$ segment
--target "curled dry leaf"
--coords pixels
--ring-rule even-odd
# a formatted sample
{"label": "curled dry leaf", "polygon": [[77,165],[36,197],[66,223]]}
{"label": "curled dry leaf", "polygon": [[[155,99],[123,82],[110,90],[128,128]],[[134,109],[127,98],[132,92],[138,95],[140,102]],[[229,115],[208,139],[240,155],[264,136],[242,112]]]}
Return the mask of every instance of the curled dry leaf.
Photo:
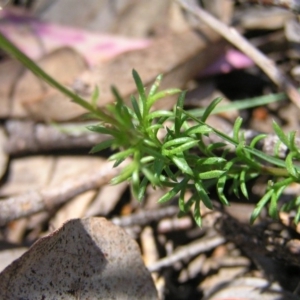
{"label": "curled dry leaf", "polygon": [[5,269],[0,275],[0,298],[9,300],[16,299],[116,299],[157,299],[157,294],[150,274],[146,269],[142,261],[138,246],[124,231],[103,218],[72,219],[58,230],[48,236],[41,239],[33,245],[31,249]]}
{"label": "curled dry leaf", "polygon": [[[77,79],[76,84],[83,89],[78,88],[78,93],[84,96],[92,93],[94,86],[98,86],[101,92],[99,105],[101,106],[113,102],[114,98],[110,89],[111,85],[116,85],[121,95],[126,98],[137,90],[129,70],[136,69],[141,77],[145,86],[150,86],[153,82],[158,74],[164,74],[164,79],[160,87],[161,90],[174,87],[183,88],[185,84],[219,56],[224,49],[225,44],[214,32],[207,28],[203,28],[200,35],[191,30],[179,33],[168,33],[161,37],[155,38],[148,48],[124,53],[112,60],[104,64],[98,65],[93,69],[84,71]],[[154,105],[158,108],[171,108],[176,101],[176,97],[167,97],[163,101],[159,101]]]}

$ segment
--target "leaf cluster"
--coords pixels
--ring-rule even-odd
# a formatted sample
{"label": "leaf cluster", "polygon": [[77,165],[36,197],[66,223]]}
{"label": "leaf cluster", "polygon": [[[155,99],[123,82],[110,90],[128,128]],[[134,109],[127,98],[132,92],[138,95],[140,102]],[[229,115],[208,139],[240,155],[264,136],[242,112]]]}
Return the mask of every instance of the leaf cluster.
{"label": "leaf cluster", "polygon": [[[234,125],[233,136],[227,135],[213,128],[206,123],[208,116],[221,108],[215,108],[222,99],[215,99],[206,109],[192,113],[183,109],[185,93],[177,89],[159,91],[159,85],[163,77],[159,75],[151,88],[147,91],[136,71],[132,71],[139,96],[131,96],[131,106],[126,104],[114,87],[113,92],[117,102],[100,109],[95,105],[100,93],[97,88],[90,102],[83,99],[62,85],[44,71],[9,41],[0,32],[0,47],[5,51],[16,58],[35,74],[88,111],[90,117],[98,119],[99,123],[88,128],[93,131],[111,136],[108,140],[93,147],[92,152],[97,152],[109,147],[118,151],[109,158],[118,166],[129,156],[132,160],[112,182],[116,184],[125,181],[130,181],[133,193],[138,200],[142,201],[148,184],[165,189],[165,194],[158,200],[161,204],[177,197],[181,213],[187,213],[192,207],[197,224],[201,225],[200,201],[210,209],[214,208],[209,193],[209,188],[215,186],[220,202],[225,205],[229,205],[225,191],[228,187],[237,197],[241,193],[248,199],[247,181],[262,175],[268,175],[269,179],[266,191],[264,195],[257,204],[251,216],[251,223],[256,219],[264,207],[268,206],[269,214],[276,219],[279,209],[287,211],[296,209],[295,220],[297,224],[300,219],[300,196],[285,204],[280,207],[278,203],[283,192],[291,183],[300,183],[300,150],[295,141],[296,132],[285,134],[277,123],[273,121],[273,127],[278,139],[273,155],[268,155],[256,149],[256,144],[266,135],[257,135],[248,145],[241,129],[243,119],[237,118]],[[173,94],[179,94],[177,103],[173,111],[153,110],[153,105],[160,99]],[[212,134],[216,135],[223,141],[206,145],[203,139]],[[279,158],[279,149],[283,144],[287,149],[288,153],[285,159]],[[192,190],[192,196],[188,199],[184,198],[187,190]],[[265,104],[275,99],[263,99]],[[285,95],[278,95],[279,100]],[[225,105],[222,109],[228,109]],[[239,103],[244,107],[244,103]]]}
{"label": "leaf cluster", "polygon": [[[251,217],[251,223],[255,220],[265,206],[269,203],[269,214],[276,219],[278,211],[278,201],[285,188],[292,182],[299,182],[299,168],[295,166],[294,160],[299,158],[300,152],[295,143],[295,132],[285,135],[274,121],[274,129],[279,138],[277,146],[273,157],[256,149],[256,145],[265,135],[257,135],[248,146],[241,129],[242,121],[240,117],[235,120],[232,138],[210,126],[205,122],[221,100],[217,98],[206,108],[201,117],[197,118],[183,109],[185,93],[177,89],[159,91],[159,85],[163,76],[159,75],[147,93],[137,72],[133,69],[133,74],[139,97],[131,96],[131,107],[125,104],[115,88],[112,89],[117,103],[106,106],[106,111],[109,121],[103,119],[99,115],[100,123],[89,127],[92,131],[110,135],[110,139],[95,146],[91,151],[93,153],[109,147],[120,150],[109,158],[114,161],[116,167],[129,157],[133,160],[124,168],[120,174],[112,180],[113,185],[128,180],[131,184],[133,194],[140,202],[144,197],[146,188],[150,183],[154,188],[159,187],[165,189],[165,193],[157,202],[164,203],[173,199],[177,196],[181,214],[187,213],[192,207],[195,221],[201,227],[201,220],[200,201],[208,208],[213,210],[213,204],[209,195],[209,188],[215,186],[218,197],[223,205],[230,205],[224,191],[229,185],[230,191],[239,197],[240,193],[248,199],[247,181],[263,174],[271,176],[269,182],[266,193],[258,203]],[[153,110],[153,106],[157,100],[173,94],[179,94],[177,103],[173,111]],[[277,157],[280,143],[284,143],[290,150],[285,161]],[[217,142],[206,145],[204,139],[211,134],[217,134],[224,142]],[[286,210],[296,207],[300,201],[298,198],[292,203],[281,208]],[[187,190],[192,190],[192,195],[189,199],[185,198]],[[299,222],[300,209],[294,221]],[[232,147],[234,152],[232,156]]]}

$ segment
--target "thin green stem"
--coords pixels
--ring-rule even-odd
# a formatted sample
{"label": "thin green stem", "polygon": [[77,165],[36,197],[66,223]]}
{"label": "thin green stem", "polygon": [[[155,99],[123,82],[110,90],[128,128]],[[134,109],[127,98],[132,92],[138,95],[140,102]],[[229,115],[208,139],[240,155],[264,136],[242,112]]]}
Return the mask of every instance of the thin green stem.
{"label": "thin green stem", "polygon": [[38,77],[42,79],[47,83],[68,97],[74,102],[78,104],[82,107],[86,109],[87,111],[91,112],[100,118],[105,122],[116,125],[115,120],[111,117],[103,112],[97,109],[91,104],[65,87],[55,80],[55,79],[45,72],[37,65],[26,55],[23,53],[9,41],[0,33],[0,42],[1,48],[12,56],[16,58],[25,66],[29,69]]}
{"label": "thin green stem", "polygon": [[289,174],[287,170],[283,168],[279,168],[267,166],[262,166],[261,171],[263,175],[272,175],[276,177],[289,177]]}

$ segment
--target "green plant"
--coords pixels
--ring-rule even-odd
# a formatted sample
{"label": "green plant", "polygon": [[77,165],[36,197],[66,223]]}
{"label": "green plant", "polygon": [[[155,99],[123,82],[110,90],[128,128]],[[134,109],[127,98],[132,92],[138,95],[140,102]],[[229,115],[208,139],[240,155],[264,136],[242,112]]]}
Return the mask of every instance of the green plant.
{"label": "green plant", "polygon": [[[91,118],[99,120],[98,124],[87,127],[92,131],[109,135],[111,138],[93,147],[92,154],[107,148],[111,148],[117,152],[108,159],[115,161],[114,167],[119,165],[129,156],[132,160],[111,183],[116,184],[127,180],[131,182],[132,192],[138,200],[142,202],[148,183],[154,187],[165,188],[166,192],[157,202],[162,203],[166,202],[178,195],[178,202],[181,213],[187,213],[192,206],[195,221],[201,226],[200,202],[210,209],[214,209],[209,194],[209,188],[215,187],[220,201],[225,205],[229,203],[224,193],[225,185],[230,182],[232,191],[238,196],[240,192],[248,199],[247,181],[263,174],[270,176],[265,194],[257,204],[251,216],[251,223],[255,220],[263,208],[268,204],[270,215],[276,219],[278,212],[278,201],[285,188],[290,184],[300,182],[300,168],[297,164],[300,159],[300,151],[295,142],[295,131],[285,135],[280,127],[274,121],[273,128],[279,139],[277,150],[281,142],[290,150],[285,160],[278,158],[275,150],[274,157],[255,149],[256,143],[266,135],[257,135],[248,146],[241,130],[242,121],[240,117],[236,119],[233,131],[233,138],[213,128],[206,123],[208,116],[213,113],[221,99],[216,99],[201,113],[201,117],[197,117],[193,114],[184,110],[184,104],[185,92],[175,89],[159,91],[159,85],[163,76],[158,76],[154,84],[147,90],[137,72],[133,70],[133,76],[139,96],[131,96],[131,106],[126,105],[116,89],[111,88],[117,102],[100,109],[97,108],[98,90],[96,89],[91,101],[86,101],[58,83],[37,66],[27,57],[0,35],[0,42],[3,49],[15,56],[37,75],[69,97],[88,111]],[[160,99],[173,94],[179,94],[178,100],[173,111],[159,110],[153,110],[153,105]],[[300,196],[280,208],[285,210],[297,208],[295,223],[300,220]],[[204,138],[211,134],[215,134],[223,141],[205,145]],[[183,199],[187,189],[192,190],[192,196],[187,200]],[[160,131],[166,132],[159,138]]]}
{"label": "green plant", "polygon": [[[295,131],[286,135],[274,121],[273,126],[279,140],[278,146],[283,142],[290,151],[285,160],[278,159],[275,152],[273,157],[255,149],[256,143],[266,135],[257,135],[248,146],[241,131],[242,119],[238,117],[235,122],[233,132],[233,138],[211,127],[204,122],[222,99],[215,99],[205,110],[201,118],[197,118],[183,109],[185,93],[175,89],[158,91],[159,84],[162,77],[158,76],[154,84],[147,93],[137,72],[133,70],[133,75],[139,95],[138,99],[131,97],[132,108],[126,105],[115,89],[113,89],[117,102],[106,107],[107,114],[115,120],[108,123],[99,117],[100,123],[88,128],[93,131],[111,135],[111,139],[94,147],[91,152],[96,152],[107,147],[121,150],[109,158],[118,165],[127,158],[131,156],[132,162],[111,182],[115,184],[130,179],[133,193],[139,201],[143,199],[146,187],[149,183],[154,187],[165,187],[169,189],[157,202],[162,203],[166,202],[178,195],[178,201],[181,213],[187,213],[193,205],[195,222],[201,227],[200,200],[210,209],[214,209],[209,194],[208,188],[215,185],[220,202],[225,205],[229,204],[224,193],[225,184],[230,180],[232,191],[237,195],[241,192],[248,199],[248,194],[246,182],[263,174],[270,176],[266,193],[258,203],[251,217],[251,223],[255,220],[265,205],[269,202],[269,213],[273,218],[277,217],[278,209],[277,204],[279,198],[286,187],[293,182],[300,182],[300,168],[294,163],[294,159],[300,160],[300,150],[295,143]],[[165,96],[179,92],[178,101],[173,111],[151,110],[154,103]],[[216,134],[224,141],[205,145],[203,138],[211,134]],[[299,205],[298,197],[294,202],[284,206],[283,210]],[[184,197],[187,189],[193,190],[192,196],[186,201]],[[166,130],[164,135],[160,140],[158,136],[159,130]],[[299,222],[300,211],[299,207],[294,221]],[[234,156],[229,151],[228,144],[234,147]]]}

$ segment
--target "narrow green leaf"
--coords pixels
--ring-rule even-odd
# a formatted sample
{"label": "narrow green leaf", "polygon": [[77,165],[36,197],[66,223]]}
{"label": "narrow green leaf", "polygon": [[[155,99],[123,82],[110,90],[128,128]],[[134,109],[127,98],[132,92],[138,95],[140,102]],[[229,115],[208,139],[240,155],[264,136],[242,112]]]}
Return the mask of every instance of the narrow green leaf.
{"label": "narrow green leaf", "polygon": [[92,94],[91,100],[91,104],[95,110],[97,107],[97,102],[99,99],[100,94],[99,89],[100,88],[96,85]]}
{"label": "narrow green leaf", "polygon": [[279,189],[283,186],[288,186],[288,185],[293,183],[294,181],[294,179],[290,177],[288,178],[287,178],[283,180],[279,181],[272,185],[273,189],[279,190],[277,189]]}
{"label": "narrow green leaf", "polygon": [[233,127],[233,139],[237,142],[239,143],[240,141],[240,134],[239,136],[241,126],[243,121],[244,120],[240,117],[236,117],[238,118],[236,119]]}
{"label": "narrow green leaf", "polygon": [[277,208],[278,201],[281,195],[286,187],[287,186],[282,186],[272,194],[271,200],[269,208],[269,215],[274,219],[278,219],[278,206]]}
{"label": "narrow green leaf", "polygon": [[153,156],[145,156],[140,159],[140,163],[145,165],[146,164],[150,163],[156,160],[155,159]]}
{"label": "narrow green leaf", "polygon": [[154,119],[157,118],[165,117],[168,118],[173,116],[173,113],[169,111],[162,110],[159,110],[152,112],[147,115],[147,120],[149,120],[149,121]]}
{"label": "narrow green leaf", "polygon": [[185,189],[186,183],[187,185],[188,178],[185,177],[182,181],[177,184],[177,185],[164,195],[158,200],[158,203],[164,203],[170,200],[175,197],[176,194],[181,190]]}
{"label": "narrow green leaf", "polygon": [[155,148],[157,147],[157,143],[156,145],[155,142],[149,139],[145,139],[147,138],[143,139],[143,143],[148,147]]}
{"label": "narrow green leaf", "polygon": [[177,182],[177,178],[170,168],[169,165],[165,165],[164,170],[169,178],[175,182]]}
{"label": "narrow green leaf", "polygon": [[[167,160],[167,158],[162,155],[162,154],[155,150],[155,147],[154,149],[149,147],[148,146],[146,142],[146,145],[141,145],[141,149],[140,150],[144,152],[142,153],[148,154],[152,156],[157,159],[160,159],[166,162]],[[152,145],[151,147],[153,147]]]}
{"label": "narrow green leaf", "polygon": [[240,198],[239,191],[239,185],[240,187],[239,180],[239,174],[235,174],[237,175],[232,176],[233,181],[232,185],[230,189],[230,192],[233,192],[237,198]]}
{"label": "narrow green leaf", "polygon": [[[220,142],[216,142],[216,143],[209,144],[207,147],[207,149],[211,154],[211,152],[216,150],[220,148],[223,148],[228,145],[225,143]],[[224,156],[222,153],[223,158],[224,157],[226,156],[226,152],[224,151],[223,150]],[[229,151],[227,148],[227,152]]]}
{"label": "narrow green leaf", "polygon": [[175,164],[182,172],[191,176],[193,176],[194,175],[192,170],[189,166],[185,159],[182,157],[172,156],[171,159]]}
{"label": "narrow green leaf", "polygon": [[131,99],[132,106],[136,116],[140,123],[142,123],[142,117],[139,105],[135,97],[132,94]]}
{"label": "narrow green leaf", "polygon": [[197,159],[197,165],[218,165],[222,163],[224,163],[227,161],[224,158],[220,157],[210,157],[206,158],[203,158]]}
{"label": "narrow green leaf", "polygon": [[138,193],[138,197],[137,198],[139,202],[143,202],[142,201],[144,198],[147,186],[149,182],[147,178],[145,177],[144,177],[141,182]]}
{"label": "narrow green leaf", "polygon": [[224,174],[226,172],[223,170],[213,170],[211,171],[203,172],[198,174],[198,178],[201,180],[205,180],[210,179],[218,178]]}
{"label": "narrow green leaf", "polygon": [[110,135],[115,136],[116,132],[116,130],[109,128],[99,125],[91,125],[86,127],[90,131],[99,133],[103,134],[107,134]]}
{"label": "narrow green leaf", "polygon": [[178,98],[177,104],[175,107],[175,122],[174,126],[175,128],[175,132],[178,136],[180,133],[180,132],[182,124],[182,111],[184,103],[186,92],[187,91],[182,91],[184,92],[181,92]]}
{"label": "narrow green leaf", "polygon": [[[282,160],[266,154],[261,151],[258,150],[250,147],[249,146],[245,146],[245,148],[248,152],[265,161],[275,165],[276,166],[285,168],[285,162]],[[215,129],[210,126],[214,133],[225,141],[237,147],[238,143],[236,141],[220,131]],[[183,111],[183,113],[196,122],[200,124],[206,125],[205,124],[191,114],[185,111]],[[297,166],[296,168],[299,172],[300,171],[300,167]]]}
{"label": "narrow green leaf", "polygon": [[159,124],[154,124],[147,128],[147,133],[153,132],[157,132],[159,129],[164,128],[163,125]]}
{"label": "narrow green leaf", "polygon": [[162,149],[162,154],[168,156],[176,154],[181,154],[185,151],[194,147],[198,144],[198,141],[197,141],[193,140],[195,141],[190,141],[181,145],[178,147],[173,148],[170,150]]}
{"label": "narrow green leaf", "polygon": [[195,182],[195,187],[199,196],[201,200],[207,208],[212,209],[213,209],[213,206],[211,201],[205,189],[201,183],[199,182]]}
{"label": "narrow green leaf", "polygon": [[290,212],[294,207],[295,209],[295,205],[294,200],[290,201],[288,203],[284,203],[280,208],[281,211],[286,212]]}
{"label": "narrow green leaf", "polygon": [[157,178],[159,178],[164,168],[165,164],[165,162],[164,161],[160,159],[155,159],[157,160],[154,160],[153,164],[153,168],[154,176]]}
{"label": "narrow green leaf", "polygon": [[224,173],[223,176],[220,176],[217,182],[217,189],[218,193],[223,194],[224,189],[228,176],[227,178],[226,173]]}
{"label": "narrow green leaf", "polygon": [[247,151],[252,154],[261,159],[276,166],[285,168],[285,164],[284,160],[277,158],[274,157],[266,154],[261,151],[245,146],[246,151]]}
{"label": "narrow green leaf", "polygon": [[81,118],[83,120],[99,120],[101,122],[104,120],[95,113],[93,112],[90,113],[84,113]]}
{"label": "narrow green leaf", "polygon": [[[146,139],[143,139],[143,143],[147,146],[152,148],[156,148],[157,146],[153,140],[148,139],[144,138]],[[147,150],[145,151],[150,153],[149,150]]]}
{"label": "narrow green leaf", "polygon": [[282,157],[281,153],[279,152],[281,149],[283,144],[285,148],[286,147],[278,137],[278,141],[276,141],[276,143],[274,147],[274,155],[277,159],[278,158]]}
{"label": "narrow green leaf", "polygon": [[212,132],[212,129],[206,125],[196,125],[191,127],[187,130],[186,130],[185,134],[187,135],[198,134],[208,134]]}
{"label": "narrow green leaf", "polygon": [[249,199],[248,193],[246,185],[246,174],[248,170],[249,169],[243,169],[240,174],[240,185],[242,193],[246,199]]}
{"label": "narrow green leaf", "polygon": [[279,125],[273,120],[273,128],[275,132],[281,141],[289,148],[290,148],[289,141],[287,137]]}
{"label": "narrow green leaf", "polygon": [[290,151],[294,151],[296,155],[296,152],[297,154],[299,150],[298,149],[297,145],[295,143],[296,131],[291,131],[293,132],[289,132],[287,135],[287,136],[289,143],[290,147]]}
{"label": "narrow green leaf", "polygon": [[285,161],[286,165],[286,168],[290,175],[295,178],[298,178],[298,174],[295,169],[293,161],[293,158],[295,154],[294,152],[290,152],[287,156]]}
{"label": "narrow green leaf", "polygon": [[227,178],[226,174],[233,166],[238,159],[239,158],[235,158],[225,164],[224,169],[225,173],[218,179],[217,184],[217,190],[219,197],[220,201],[225,205],[229,205],[228,201],[224,194],[224,189],[228,176]]}
{"label": "narrow green leaf", "polygon": [[133,128],[132,117],[132,112],[130,112],[130,110],[127,106],[123,105],[120,108],[121,118],[122,116],[123,122],[122,122],[126,127]]}
{"label": "narrow green leaf", "polygon": [[153,105],[153,104],[159,100],[168,96],[171,96],[179,93],[182,91],[179,89],[168,89],[166,90],[165,90],[158,92],[154,95],[148,98],[148,103],[147,101],[148,109],[150,109]]}
{"label": "narrow green leaf", "polygon": [[111,184],[115,185],[125,181],[131,177],[132,175],[132,174],[137,167],[135,162],[133,162],[123,168],[119,175],[115,177],[111,180]]}
{"label": "narrow green leaf", "polygon": [[200,203],[199,199],[198,201],[196,200],[194,208],[193,216],[196,223],[200,228],[202,225],[202,220],[200,208]]}
{"label": "narrow green leaf", "polygon": [[115,141],[115,139],[109,139],[111,140],[107,140],[102,142],[98,144],[91,148],[90,153],[95,153],[111,147]]}
{"label": "narrow green leaf", "polygon": [[148,96],[148,98],[149,98],[155,95],[161,83],[163,76],[162,74],[159,74],[156,78],[153,84],[150,89]]}
{"label": "narrow green leaf", "polygon": [[[197,201],[196,194],[195,192],[188,200],[185,204],[184,206],[184,210],[182,212],[185,214],[189,212],[193,204]],[[200,201],[199,197],[198,200],[199,201]]]}
{"label": "narrow green leaf", "polygon": [[133,69],[132,71],[132,75],[134,79],[139,95],[140,96],[143,103],[143,107],[145,110],[146,106],[146,102],[147,100],[144,87],[141,79],[139,75],[136,70]]}
{"label": "narrow green leaf", "polygon": [[118,121],[119,121],[119,117],[120,117],[119,115],[116,107],[117,107],[115,103],[109,103],[111,104],[107,104],[105,108],[110,115],[114,116],[113,118]]}
{"label": "narrow green leaf", "polygon": [[118,110],[123,103],[123,100],[118,90],[115,86],[112,86],[111,89],[112,94],[114,95],[117,103],[115,106]]}
{"label": "narrow green leaf", "polygon": [[137,168],[132,172],[131,181],[132,193],[135,198],[135,199],[139,199],[140,180],[140,178],[139,169]]}
{"label": "narrow green leaf", "polygon": [[249,146],[252,148],[254,148],[259,141],[267,137],[267,135],[265,134],[260,134],[256,136],[255,136],[252,140]]}
{"label": "narrow green leaf", "polygon": [[153,172],[148,168],[143,166],[141,169],[141,170],[150,183],[154,186],[161,186],[160,182],[160,178],[157,178]]}
{"label": "narrow green leaf", "polygon": [[128,128],[133,127],[132,120],[132,111],[130,114],[130,109],[125,105],[123,100],[117,89],[113,86],[112,85],[111,90],[112,92],[115,97],[116,101],[116,104],[107,104],[106,109],[111,112],[111,115],[117,120],[119,124]]}
{"label": "narrow green leaf", "polygon": [[297,225],[299,223],[300,217],[300,204],[297,209],[297,211],[296,215],[294,219],[294,223]]}
{"label": "narrow green leaf", "polygon": [[175,146],[189,142],[194,141],[195,141],[195,139],[190,137],[182,137],[174,139],[173,139],[163,144],[162,147],[163,150],[173,146]]}
{"label": "narrow green leaf", "polygon": [[217,191],[219,199],[223,205],[224,205],[228,206],[229,204],[229,203],[225,195],[224,194],[224,189],[226,182],[227,177],[226,176],[222,176],[218,179],[217,184]]}
{"label": "narrow green leaf", "polygon": [[249,166],[255,169],[256,170],[261,170],[261,165],[254,160],[251,156],[249,152],[247,150],[245,146],[244,142],[240,142],[242,143],[239,143],[236,149],[236,155],[244,162]]}
{"label": "narrow green leaf", "polygon": [[176,136],[174,131],[167,127],[165,127],[166,131],[167,131],[167,135],[166,135],[164,140],[167,141],[174,139],[176,139]]}
{"label": "narrow green leaf", "polygon": [[261,199],[256,206],[256,207],[252,213],[251,217],[250,218],[250,222],[252,225],[257,218],[261,212],[263,208],[269,200],[274,192],[273,188],[272,190],[271,188]]}
{"label": "narrow green leaf", "polygon": [[180,211],[185,212],[186,212],[185,199],[184,201],[185,194],[185,190],[181,190],[180,193],[178,201],[178,204]]}
{"label": "narrow green leaf", "polygon": [[214,99],[208,106],[203,113],[202,118],[201,116],[201,121],[204,122],[206,121],[209,116],[215,108],[222,100],[223,99],[219,97],[219,98]]}
{"label": "narrow green leaf", "polygon": [[110,156],[109,159],[111,161],[118,160],[122,159],[123,160],[130,156],[134,153],[135,149],[131,148],[128,149],[123,151],[121,151],[116,153]]}
{"label": "narrow green leaf", "polygon": [[[213,110],[212,114],[215,114],[224,112],[228,111],[246,109],[265,105],[279,101],[282,101],[287,99],[287,98],[286,94],[282,93],[279,93],[275,94],[270,94],[262,96],[256,97],[240,100],[236,100],[230,103],[231,104],[220,105]],[[201,108],[202,109],[193,109],[189,111],[193,116],[198,117],[202,116],[205,109]]]}
{"label": "narrow green leaf", "polygon": [[126,158],[119,158],[121,159],[117,159],[114,163],[113,168],[115,168],[119,166],[125,159]]}

